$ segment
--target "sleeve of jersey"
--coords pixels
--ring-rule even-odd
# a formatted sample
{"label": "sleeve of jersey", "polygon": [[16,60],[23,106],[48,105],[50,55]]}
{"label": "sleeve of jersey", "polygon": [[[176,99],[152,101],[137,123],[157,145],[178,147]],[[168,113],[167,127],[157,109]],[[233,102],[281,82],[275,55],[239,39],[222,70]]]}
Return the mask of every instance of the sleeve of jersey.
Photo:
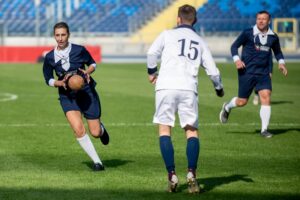
{"label": "sleeve of jersey", "polygon": [[281,50],[280,44],[278,36],[276,36],[276,39],[272,47],[275,57],[280,64],[284,64],[285,62],[284,63],[284,58],[283,54]]}
{"label": "sleeve of jersey", "polygon": [[83,47],[82,54],[83,59],[85,64],[89,66],[92,65],[95,69],[96,67],[96,63],[90,54],[85,47]]}
{"label": "sleeve of jersey", "polygon": [[242,32],[238,37],[233,43],[231,46],[231,54],[235,62],[238,58],[239,60],[238,53],[238,48],[245,42],[246,38],[245,32]]}
{"label": "sleeve of jersey", "polygon": [[157,65],[158,59],[162,52],[164,45],[164,32],[157,37],[150,47],[147,53],[147,64],[148,74],[150,75],[156,73],[158,69],[157,70]]}
{"label": "sleeve of jersey", "polygon": [[54,86],[54,82],[53,84],[54,80],[55,82],[53,74],[53,69],[49,63],[48,59],[50,59],[46,56],[45,60],[43,64],[43,73],[46,84],[50,86]]}

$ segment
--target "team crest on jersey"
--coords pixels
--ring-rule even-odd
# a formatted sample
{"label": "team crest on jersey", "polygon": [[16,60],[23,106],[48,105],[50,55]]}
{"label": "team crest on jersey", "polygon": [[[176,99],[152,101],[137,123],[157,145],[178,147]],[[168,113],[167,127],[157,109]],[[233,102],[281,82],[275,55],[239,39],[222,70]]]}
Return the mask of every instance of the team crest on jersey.
{"label": "team crest on jersey", "polygon": [[267,37],[268,39],[267,35],[260,35],[258,36],[260,37],[256,37],[259,35],[256,35],[254,37],[254,41],[255,49],[258,51],[267,51],[267,53],[270,49],[270,47],[264,45],[267,44]]}
{"label": "team crest on jersey", "polygon": [[267,53],[270,49],[270,47],[262,45],[257,45],[256,43],[255,48],[257,51],[267,51]]}

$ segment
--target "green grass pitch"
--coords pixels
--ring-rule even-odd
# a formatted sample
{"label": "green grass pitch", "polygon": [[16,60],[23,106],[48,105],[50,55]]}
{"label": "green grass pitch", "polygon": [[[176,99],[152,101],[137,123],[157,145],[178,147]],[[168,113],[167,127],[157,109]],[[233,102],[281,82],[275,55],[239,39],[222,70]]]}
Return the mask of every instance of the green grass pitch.
{"label": "green grass pitch", "polygon": [[[154,107],[154,87],[148,83],[145,64],[100,64],[93,76],[98,83],[97,88],[101,97],[102,109],[102,119],[111,135],[111,143],[104,147],[99,140],[92,140],[106,167],[104,172],[92,172],[90,160],[77,143],[60,107],[56,89],[46,86],[42,74],[42,65],[0,64],[0,200],[26,200],[41,199],[45,200],[120,199],[199,199],[203,200],[212,199],[244,200],[257,199],[265,200],[282,199],[300,199],[300,78],[300,63],[288,63],[289,74],[287,78],[283,77],[277,69],[277,64],[274,64],[272,104],[272,115],[269,129],[276,135],[271,140],[260,137],[258,133],[260,128],[259,107],[252,105],[251,101],[244,108],[232,110],[228,124],[220,125],[218,118],[219,112],[223,102],[237,94],[237,74],[232,64],[219,63],[226,94],[222,99],[215,95],[211,82],[202,69],[199,78],[199,114],[201,138],[201,146],[197,177],[203,192],[198,195],[189,195],[185,184],[186,168],[186,158],[185,154],[186,142],[183,132],[177,124],[173,132],[176,168],[180,183],[178,193],[170,194],[166,192],[167,176],[159,150],[157,128],[152,122]],[[18,99],[8,101],[10,94],[17,95]]]}

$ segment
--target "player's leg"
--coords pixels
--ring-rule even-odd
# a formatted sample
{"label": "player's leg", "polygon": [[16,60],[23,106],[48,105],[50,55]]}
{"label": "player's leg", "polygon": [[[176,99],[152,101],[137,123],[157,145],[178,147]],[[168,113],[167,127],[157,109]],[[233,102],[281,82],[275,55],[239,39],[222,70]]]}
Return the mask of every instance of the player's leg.
{"label": "player's leg", "polygon": [[75,134],[76,138],[80,145],[83,149],[93,161],[94,163],[94,170],[102,170],[104,169],[102,165],[102,163],[95,149],[93,144],[90,139],[90,138],[86,132],[82,119],[80,111],[72,111],[74,110],[66,112],[66,117],[69,122],[69,123]]}
{"label": "player's leg", "polygon": [[89,130],[92,136],[96,138],[100,138],[101,142],[105,145],[107,145],[109,142],[109,135],[106,129],[100,119],[87,119],[87,123],[88,123]]}
{"label": "player's leg", "polygon": [[101,142],[106,146],[109,142],[109,135],[106,129],[100,119],[101,115],[101,106],[100,99],[95,89],[91,88],[86,88],[85,90],[78,94],[79,97],[77,101],[78,104],[83,113],[84,116],[87,120],[89,130],[92,136],[96,138],[100,138]]}
{"label": "player's leg", "polygon": [[266,138],[271,138],[272,136],[273,135],[269,132],[268,131],[268,127],[271,115],[271,94],[272,88],[271,79],[269,75],[267,74],[268,75],[264,75],[259,78],[258,81],[257,87],[259,91],[259,93],[261,104],[260,114],[261,122],[261,136],[265,137]]}
{"label": "player's leg", "polygon": [[156,91],[155,99],[156,109],[153,120],[154,123],[159,124],[159,142],[161,154],[165,164],[168,174],[168,184],[169,182],[168,191],[171,192],[176,192],[176,188],[178,184],[178,178],[175,172],[174,151],[173,146],[171,138],[171,127],[173,127],[175,123],[175,109],[176,111],[175,103],[175,99],[173,91],[166,90]]}
{"label": "player's leg", "polygon": [[200,191],[200,189],[196,179],[196,172],[198,159],[199,155],[200,147],[200,141],[198,137],[198,133],[197,129],[191,126],[186,126],[185,129],[187,140],[186,153],[188,161],[188,168],[187,179],[188,189],[189,193],[199,193]]}
{"label": "player's leg", "polygon": [[161,154],[163,158],[165,165],[166,168],[168,172],[168,176],[169,184],[168,191],[171,192],[176,192],[176,188],[178,183],[178,178],[175,172],[174,152],[174,150],[171,138],[171,127],[167,125],[159,124],[159,141]]}
{"label": "player's leg", "polygon": [[187,179],[188,189],[189,193],[198,193],[200,190],[196,178],[196,173],[199,154],[200,148],[200,144],[198,136],[198,99],[197,95],[193,92],[185,91],[186,92],[181,92],[180,101],[178,105],[178,113],[181,127],[185,130],[187,140],[186,149],[186,154],[188,162],[187,171]]}
{"label": "player's leg", "polygon": [[260,114],[261,122],[261,134],[263,137],[270,138],[272,137],[272,135],[269,131],[268,133],[268,127],[271,115],[271,108],[270,104],[271,100],[271,91],[266,89],[262,90],[260,90],[259,93],[261,104]]}
{"label": "player's leg", "polygon": [[249,74],[245,74],[239,73],[238,77],[239,85],[238,93],[238,97],[233,97],[229,102],[225,102],[222,107],[219,117],[221,123],[226,123],[228,120],[231,110],[237,107],[242,107],[246,105],[248,101],[248,99],[251,94],[256,83],[255,81],[255,77],[254,76]]}

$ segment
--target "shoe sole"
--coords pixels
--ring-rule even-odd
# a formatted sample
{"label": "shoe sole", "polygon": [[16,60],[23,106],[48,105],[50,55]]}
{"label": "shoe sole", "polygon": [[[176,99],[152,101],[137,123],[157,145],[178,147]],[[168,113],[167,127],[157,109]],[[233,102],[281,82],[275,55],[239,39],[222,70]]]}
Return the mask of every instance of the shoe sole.
{"label": "shoe sole", "polygon": [[267,138],[272,138],[274,136],[270,135],[268,136],[262,135],[261,135],[262,137]]}
{"label": "shoe sole", "polygon": [[224,103],[222,107],[222,109],[219,115],[219,118],[220,122],[224,124],[225,122],[226,124],[228,119],[225,121],[222,120],[222,116],[225,111],[225,107],[226,103]]}
{"label": "shoe sole", "polygon": [[200,189],[198,185],[198,184],[195,179],[189,179],[187,180],[188,188],[188,192],[192,194],[199,193],[200,193]]}

